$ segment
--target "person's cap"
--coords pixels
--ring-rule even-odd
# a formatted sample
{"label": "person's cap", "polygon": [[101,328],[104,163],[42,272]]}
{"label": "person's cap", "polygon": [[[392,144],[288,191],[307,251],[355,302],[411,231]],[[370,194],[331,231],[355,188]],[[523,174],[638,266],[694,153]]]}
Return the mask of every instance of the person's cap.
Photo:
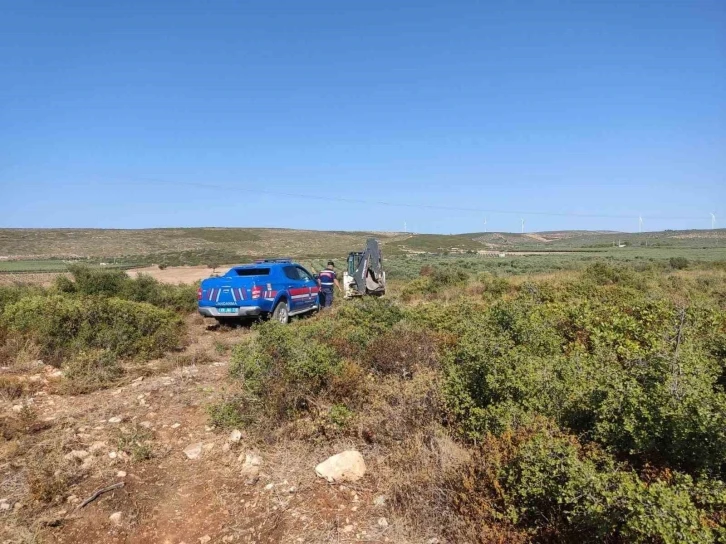
{"label": "person's cap", "polygon": [[331,260],[332,261],[328,261],[327,265],[330,266],[335,266],[334,262]]}

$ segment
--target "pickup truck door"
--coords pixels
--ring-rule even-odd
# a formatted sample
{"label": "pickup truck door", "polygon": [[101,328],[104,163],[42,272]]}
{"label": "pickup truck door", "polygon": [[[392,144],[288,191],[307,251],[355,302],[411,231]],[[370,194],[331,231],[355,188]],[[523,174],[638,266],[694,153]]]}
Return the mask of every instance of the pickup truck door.
{"label": "pickup truck door", "polygon": [[294,265],[284,266],[283,271],[287,280],[286,290],[289,296],[289,306],[290,312],[296,312],[303,311],[307,308],[310,291],[305,279],[301,277],[301,271]]}
{"label": "pickup truck door", "polygon": [[307,298],[303,299],[305,302],[304,307],[307,309],[311,309],[318,305],[318,287],[317,280],[307,270],[300,266],[296,265],[300,279],[302,283],[302,287],[307,289]]}

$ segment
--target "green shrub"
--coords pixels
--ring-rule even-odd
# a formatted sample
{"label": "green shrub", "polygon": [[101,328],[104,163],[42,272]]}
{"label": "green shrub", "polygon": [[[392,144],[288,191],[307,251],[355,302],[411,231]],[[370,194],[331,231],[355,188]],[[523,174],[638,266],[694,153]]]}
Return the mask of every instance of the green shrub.
{"label": "green shrub", "polygon": [[334,349],[318,340],[316,327],[296,326],[284,326],[273,321],[257,326],[258,335],[255,340],[237,345],[232,351],[231,366],[232,375],[242,378],[246,391],[254,397],[264,401],[264,411],[277,417],[285,419],[302,410],[308,409],[313,396],[320,394],[330,386],[334,377],[342,368],[342,360]]}
{"label": "green shrub", "polygon": [[55,283],[56,290],[65,294],[90,295],[106,297],[115,297],[136,302],[146,302],[162,308],[173,310],[182,313],[195,311],[197,303],[197,285],[176,285],[162,284],[149,275],[140,274],[135,278],[131,278],[124,272],[120,270],[97,269],[82,265],[71,265],[70,270],[73,280],[61,275],[57,277]]}
{"label": "green shrub", "polygon": [[724,496],[722,485],[708,486],[708,493],[684,474],[671,474],[668,479],[642,480],[633,472],[626,470],[597,448],[584,448],[575,437],[562,434],[541,420],[515,433],[496,438],[490,435],[483,443],[472,472],[463,480],[467,494],[461,496],[461,510],[468,515],[495,521],[506,520],[529,531],[535,541],[579,542],[694,543],[714,542],[720,506]]}
{"label": "green shrub", "polygon": [[211,424],[216,427],[222,429],[234,429],[248,424],[250,420],[243,409],[244,403],[240,397],[229,397],[206,408],[209,415]]}
{"label": "green shrub", "polygon": [[0,322],[9,332],[34,342],[41,348],[43,358],[51,361],[60,362],[67,356],[89,349],[107,350],[120,357],[135,357],[146,359],[159,356],[165,352],[178,347],[183,337],[184,325],[180,318],[174,314],[145,303],[138,303],[115,298],[73,297],[51,295],[26,297],[7,307],[0,318]]}
{"label": "green shrub", "polygon": [[689,262],[687,258],[683,257],[671,257],[669,260],[670,267],[677,270],[682,270],[688,268]]}

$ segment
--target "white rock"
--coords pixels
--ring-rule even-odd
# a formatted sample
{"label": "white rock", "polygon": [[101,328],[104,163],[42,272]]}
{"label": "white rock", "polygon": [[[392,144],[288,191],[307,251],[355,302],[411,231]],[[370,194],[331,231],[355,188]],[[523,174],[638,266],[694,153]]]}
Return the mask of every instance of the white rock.
{"label": "white rock", "polygon": [[119,416],[114,416],[108,420],[108,423],[117,424],[117,423],[121,423],[123,420],[123,418]]}
{"label": "white rock", "polygon": [[241,441],[242,436],[242,432],[236,429],[231,432],[231,433],[228,440],[232,443],[237,443]]}
{"label": "white rock", "polygon": [[389,524],[388,523],[387,519],[384,517],[378,518],[377,525],[382,528],[387,528]]}
{"label": "white rock", "polygon": [[70,460],[77,459],[81,460],[86,458],[90,455],[88,451],[82,450],[72,450],[72,451],[68,453],[63,457],[67,460]]}
{"label": "white rock", "polygon": [[147,429],[149,429],[154,425],[149,421],[142,421],[141,423],[140,421],[140,426],[141,426]]}
{"label": "white rock", "polygon": [[113,451],[112,451],[108,453],[109,458],[114,459],[116,459],[118,455],[117,452]]}
{"label": "white rock", "polygon": [[381,495],[376,497],[373,501],[373,505],[376,507],[384,507],[386,503],[387,498],[383,495]]}
{"label": "white rock", "polygon": [[199,539],[200,544],[207,544],[211,541],[211,537],[208,535],[206,535],[200,538]]}
{"label": "white rock", "polygon": [[171,425],[172,430],[173,429],[176,429],[180,427],[182,425],[179,423],[175,423]]}
{"label": "white rock", "polygon": [[344,533],[349,533],[353,532],[355,528],[354,525],[347,525],[340,531]]}
{"label": "white rock", "polygon": [[101,441],[97,441],[92,443],[89,447],[89,451],[92,453],[97,453],[107,448],[107,444],[105,442]]}
{"label": "white rock", "polygon": [[115,512],[109,516],[109,520],[116,525],[121,525],[122,512],[118,511],[119,512]]}
{"label": "white rock", "polygon": [[22,405],[13,405],[11,410],[17,413],[18,413],[22,411],[23,407]]}
{"label": "white rock", "polygon": [[124,471],[118,471],[116,475],[119,478],[125,478],[127,475],[128,474]]}
{"label": "white rock", "polygon": [[186,447],[183,451],[187,458],[193,460],[199,458],[202,452],[203,447],[201,443],[194,443]]}
{"label": "white rock", "polygon": [[8,511],[12,508],[10,504],[7,502],[4,502],[0,503],[0,510],[4,511]]}
{"label": "white rock", "polygon": [[80,499],[75,495],[71,495],[67,497],[66,502],[70,503],[71,504],[76,504],[80,502]]}
{"label": "white rock", "polygon": [[266,485],[264,489],[268,491],[272,490],[274,488],[274,484],[272,483],[270,483]]}
{"label": "white rock", "polygon": [[329,458],[315,467],[315,471],[318,476],[324,478],[329,482],[355,482],[361,479],[365,475],[366,469],[365,463],[363,457],[358,451],[352,450],[348,450],[333,456]]}
{"label": "white rock", "polygon": [[244,461],[244,466],[261,466],[263,460],[258,456],[252,453],[248,452],[239,456],[238,461]]}

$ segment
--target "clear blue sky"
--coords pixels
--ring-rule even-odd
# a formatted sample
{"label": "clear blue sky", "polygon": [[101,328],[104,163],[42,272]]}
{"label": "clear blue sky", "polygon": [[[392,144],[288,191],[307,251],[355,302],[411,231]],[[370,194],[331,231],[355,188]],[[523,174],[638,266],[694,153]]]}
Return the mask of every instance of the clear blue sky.
{"label": "clear blue sky", "polygon": [[[282,2],[153,0],[121,2],[0,0],[0,227],[278,226],[291,228],[402,230],[404,220],[412,231],[449,233],[483,230],[483,213],[310,200],[276,193],[492,210],[644,216],[646,229],[709,227],[711,210],[726,227],[726,6],[723,0],[473,2],[453,1]],[[525,215],[527,230],[594,228],[637,230],[637,219]],[[487,213],[489,230],[519,230],[519,214]]]}

